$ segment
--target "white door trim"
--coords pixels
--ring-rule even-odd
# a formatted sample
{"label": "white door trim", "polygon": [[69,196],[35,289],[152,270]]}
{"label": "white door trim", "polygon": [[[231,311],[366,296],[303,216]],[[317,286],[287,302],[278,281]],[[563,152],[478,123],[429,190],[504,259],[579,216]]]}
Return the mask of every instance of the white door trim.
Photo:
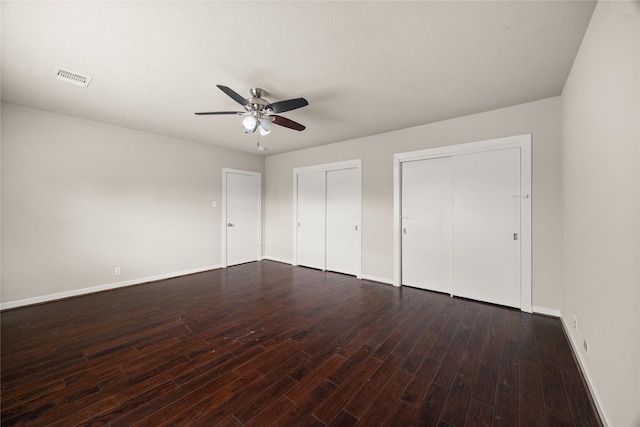
{"label": "white door trim", "polygon": [[531,248],[531,203],[532,199],[531,188],[532,173],[531,164],[531,134],[520,135],[449,146],[395,154],[394,159],[394,223],[393,250],[394,254],[393,265],[393,286],[401,286],[401,167],[401,163],[411,161],[466,154],[510,148],[520,148],[521,176],[521,290],[521,311],[532,312],[531,287],[532,283]]}
{"label": "white door trim", "polygon": [[[357,186],[358,187],[357,220],[358,231],[356,261],[356,278],[362,279],[361,262],[361,202],[362,198],[361,191],[361,159],[350,160],[295,168],[293,170],[293,212],[292,231],[293,240],[292,245],[293,251],[292,258],[294,267],[297,264],[297,234],[298,230],[297,223],[297,200],[298,188],[297,183],[298,181],[297,176],[300,174],[318,172],[325,172],[336,170],[356,168],[358,172],[357,177],[358,181]],[[325,268],[326,266],[326,256],[325,258]]]}
{"label": "white door trim", "polygon": [[230,173],[240,174],[254,176],[258,176],[259,194],[258,207],[259,212],[258,219],[258,234],[257,259],[258,261],[262,260],[262,187],[262,174],[259,172],[249,171],[222,167],[222,172],[222,233],[222,267],[226,269],[227,265],[227,195],[227,174]]}

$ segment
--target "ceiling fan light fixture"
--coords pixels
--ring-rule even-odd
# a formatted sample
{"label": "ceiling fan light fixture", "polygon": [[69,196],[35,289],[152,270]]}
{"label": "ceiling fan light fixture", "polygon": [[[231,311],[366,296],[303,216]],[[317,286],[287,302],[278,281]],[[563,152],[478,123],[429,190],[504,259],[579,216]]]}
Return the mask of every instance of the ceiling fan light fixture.
{"label": "ceiling fan light fixture", "polygon": [[255,132],[256,129],[258,125],[258,121],[255,116],[250,115],[245,118],[242,123],[243,125],[244,132],[248,134],[251,133]]}
{"label": "ceiling fan light fixture", "polygon": [[261,118],[259,124],[259,130],[260,134],[264,136],[270,133],[272,129],[273,125],[271,121],[270,120],[266,118]]}

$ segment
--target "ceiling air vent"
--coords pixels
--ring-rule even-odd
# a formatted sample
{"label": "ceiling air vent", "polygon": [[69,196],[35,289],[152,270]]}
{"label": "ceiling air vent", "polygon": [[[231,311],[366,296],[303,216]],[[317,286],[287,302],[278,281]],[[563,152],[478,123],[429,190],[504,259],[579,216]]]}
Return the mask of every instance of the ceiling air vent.
{"label": "ceiling air vent", "polygon": [[59,80],[78,85],[86,88],[89,84],[91,82],[92,78],[75,73],[62,69],[58,67],[54,67],[54,74]]}

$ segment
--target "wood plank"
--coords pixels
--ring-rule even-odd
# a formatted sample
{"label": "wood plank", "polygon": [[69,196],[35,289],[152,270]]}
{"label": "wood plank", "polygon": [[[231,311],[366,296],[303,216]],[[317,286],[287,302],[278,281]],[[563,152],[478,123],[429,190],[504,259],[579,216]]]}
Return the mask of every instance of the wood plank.
{"label": "wood plank", "polygon": [[260,427],[267,425],[280,417],[284,413],[289,411],[296,404],[289,399],[281,395],[276,401],[261,411],[247,422],[248,423],[243,424],[247,427]]}
{"label": "wood plank", "polygon": [[520,367],[520,384],[519,388],[520,400],[528,403],[525,405],[521,405],[520,412],[520,420],[527,425],[538,426],[547,425],[547,420],[539,364],[528,360],[521,360]]}
{"label": "wood plank", "polygon": [[302,380],[294,387],[285,394],[288,398],[297,403],[300,403],[301,399],[305,398],[307,394],[313,390],[319,385],[324,382],[331,373],[342,364],[346,361],[340,355],[334,355],[328,359],[310,374]]}
{"label": "wood plank", "polygon": [[[378,369],[374,372],[366,383],[361,387],[344,407],[347,412],[356,416],[360,417],[367,407],[375,401],[377,397],[384,389],[387,383],[393,379],[393,374],[402,360],[399,356],[391,355],[383,361]],[[410,376],[407,372],[407,383]],[[398,399],[397,395],[392,402]],[[400,391],[404,388],[404,384]]]}
{"label": "wood plank", "polygon": [[359,366],[371,355],[373,348],[367,345],[364,345],[329,375],[326,379],[337,385],[341,384],[345,378],[352,374],[355,368]]}
{"label": "wood plank", "polygon": [[568,401],[572,412],[573,421],[576,426],[601,426],[603,425],[597,414],[594,404],[588,393],[586,385],[582,377],[568,374],[563,374],[563,381],[567,394]]}
{"label": "wood plank", "polygon": [[389,381],[371,403],[366,411],[361,417],[359,421],[363,426],[378,426],[383,424],[406,385],[410,378],[411,374],[402,370],[396,369],[391,375]]}
{"label": "wood plank", "polygon": [[286,427],[299,425],[302,421],[307,419],[312,416],[312,412],[316,406],[326,398],[330,394],[334,392],[337,387],[334,383],[324,380],[297,401],[295,406],[290,410],[282,414],[278,419],[273,421],[272,425]]}
{"label": "wood plank", "polygon": [[358,423],[358,419],[352,415],[348,413],[343,410],[341,410],[338,414],[328,426],[341,427],[345,427],[354,426]]}
{"label": "wood plank", "polygon": [[401,400],[397,400],[392,408],[388,414],[382,426],[384,427],[403,426],[407,426],[411,425],[411,420],[413,419],[416,408],[417,409],[415,405],[411,405]]}
{"label": "wood plank", "polygon": [[547,416],[554,419],[558,423],[563,424],[569,424],[573,423],[571,411],[567,397],[561,373],[554,356],[548,354],[540,358],[540,367],[543,393]]}
{"label": "wood plank", "polygon": [[356,391],[358,391],[381,364],[381,362],[373,357],[369,357],[344,381],[313,410],[313,415],[321,421],[328,424],[340,410],[350,399]]}
{"label": "wood plank", "polygon": [[518,346],[518,342],[508,339],[501,342],[501,349],[497,372],[497,380],[501,383],[513,387],[517,387],[519,383],[519,369]]}
{"label": "wood plank", "polygon": [[493,408],[482,403],[476,400],[472,399],[470,403],[465,426],[472,427],[491,427],[493,422]]}
{"label": "wood plank", "polygon": [[288,376],[284,376],[277,381],[273,382],[254,398],[244,403],[237,411],[233,412],[233,415],[243,424],[258,414],[274,402],[279,397],[283,395],[297,383]]}
{"label": "wood plank", "polygon": [[436,384],[432,384],[427,391],[424,399],[416,413],[414,424],[422,427],[437,426],[440,421],[440,417],[449,393],[450,391]]}
{"label": "wood plank", "polygon": [[460,327],[456,332],[444,356],[437,372],[433,379],[434,383],[438,384],[447,389],[451,388],[453,382],[461,360],[464,354],[464,350],[466,346],[470,333],[469,329]]}
{"label": "wood plank", "polygon": [[426,357],[423,361],[406,388],[400,398],[403,401],[412,404],[419,404],[422,400],[432,382],[433,377],[439,365],[438,361]]}
{"label": "wood plank", "polygon": [[459,369],[451,386],[449,395],[440,419],[452,425],[464,425],[467,414],[472,392],[475,384],[478,365],[474,359],[473,354],[469,351],[465,351],[462,358]]}
{"label": "wood plank", "polygon": [[[496,401],[494,408],[494,414],[493,425],[496,427],[507,427],[520,425],[520,414],[519,410],[520,400],[518,389],[504,384],[498,384],[497,388]],[[524,401],[523,405],[527,403]]]}
{"label": "wood plank", "polygon": [[[156,412],[150,412],[151,407],[143,408],[137,412],[133,412],[116,421],[115,425],[126,426],[135,423],[142,425],[155,425],[188,423],[192,420],[197,419],[218,405],[211,402],[223,402],[227,397],[242,386],[259,380],[259,376],[240,378],[232,372],[228,372],[215,380],[193,390],[182,390],[185,394],[173,393],[171,401],[158,402]],[[142,418],[142,422],[136,421]],[[149,414],[148,418],[143,416]]]}
{"label": "wood plank", "polygon": [[494,407],[495,400],[497,381],[497,372],[489,367],[483,365],[479,367],[477,376],[472,396],[476,400],[490,407]]}

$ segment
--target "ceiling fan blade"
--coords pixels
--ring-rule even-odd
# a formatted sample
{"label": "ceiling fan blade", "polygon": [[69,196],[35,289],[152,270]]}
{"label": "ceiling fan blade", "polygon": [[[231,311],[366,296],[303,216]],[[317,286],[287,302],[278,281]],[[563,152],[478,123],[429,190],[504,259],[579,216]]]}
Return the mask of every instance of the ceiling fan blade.
{"label": "ceiling fan blade", "polygon": [[223,85],[216,85],[218,88],[224,92],[230,97],[240,104],[244,106],[249,105],[249,101],[228,87]]}
{"label": "ceiling fan blade", "polygon": [[308,105],[308,101],[303,98],[294,98],[296,99],[291,99],[272,103],[266,106],[265,109],[271,109],[275,113],[280,113],[289,111],[303,107]]}
{"label": "ceiling fan blade", "polygon": [[244,114],[244,112],[228,111],[221,111],[217,112],[197,112],[193,114],[200,115],[232,115],[230,114],[237,115]]}
{"label": "ceiling fan blade", "polygon": [[291,120],[281,116],[275,115],[268,116],[272,118],[273,118],[273,123],[281,126],[289,128],[294,130],[301,131],[307,128],[303,125]]}

